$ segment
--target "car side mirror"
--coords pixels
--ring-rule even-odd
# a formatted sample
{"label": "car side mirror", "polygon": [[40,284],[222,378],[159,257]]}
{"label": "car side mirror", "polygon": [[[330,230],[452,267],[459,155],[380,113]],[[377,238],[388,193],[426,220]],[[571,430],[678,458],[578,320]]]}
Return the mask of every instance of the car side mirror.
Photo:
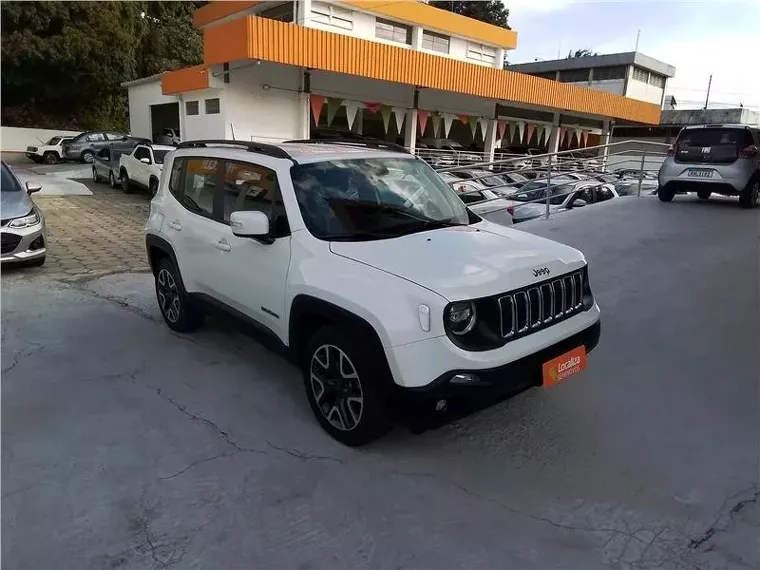
{"label": "car side mirror", "polygon": [[40,184],[33,182],[27,182],[26,185],[26,189],[28,194],[32,194],[41,190],[42,186]]}
{"label": "car side mirror", "polygon": [[144,163],[145,164],[151,164],[151,160],[149,158],[145,157],[141,158],[140,157],[140,162]]}
{"label": "car side mirror", "polygon": [[129,137],[125,135],[126,136],[122,136],[121,140],[124,141],[130,140],[129,139]]}
{"label": "car side mirror", "polygon": [[576,208],[583,207],[587,205],[586,201],[582,199],[576,199],[576,200],[572,202],[572,208]]}
{"label": "car side mirror", "polygon": [[233,234],[239,237],[248,237],[256,239],[265,243],[272,243],[274,240],[269,236],[270,230],[269,219],[263,212],[257,211],[238,211],[230,213],[230,225]]}

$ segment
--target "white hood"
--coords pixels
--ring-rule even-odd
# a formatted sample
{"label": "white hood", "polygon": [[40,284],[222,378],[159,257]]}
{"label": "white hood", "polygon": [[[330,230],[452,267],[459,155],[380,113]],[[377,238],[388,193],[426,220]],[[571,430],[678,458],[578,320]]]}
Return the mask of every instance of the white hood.
{"label": "white hood", "polygon": [[[330,247],[332,252],[406,279],[437,293],[452,301],[489,296],[514,289],[580,268],[585,264],[584,255],[572,248],[525,232],[485,222],[469,226],[455,227],[413,234],[391,239],[359,242],[331,242]],[[534,270],[549,269],[549,274],[535,275]]]}

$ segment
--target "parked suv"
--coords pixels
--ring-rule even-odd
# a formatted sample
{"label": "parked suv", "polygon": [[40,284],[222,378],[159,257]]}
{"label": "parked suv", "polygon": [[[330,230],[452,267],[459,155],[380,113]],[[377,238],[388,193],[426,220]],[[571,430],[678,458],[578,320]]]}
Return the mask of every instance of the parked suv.
{"label": "parked suv", "polygon": [[548,386],[585,367],[586,355],[598,343],[600,312],[590,290],[586,261],[581,253],[567,246],[479,219],[428,165],[394,144],[380,143],[293,141],[276,145],[228,141],[190,141],[169,154],[146,224],[146,245],[160,309],[167,326],[178,332],[190,332],[201,324],[205,311],[219,308],[256,325],[283,345],[301,366],[308,401],[319,423],[331,436],[348,445],[359,445],[383,434],[391,424],[391,413],[408,401],[442,410],[448,398],[490,389],[513,390],[541,384]]}
{"label": "parked suv", "polygon": [[739,196],[739,205],[743,208],[753,208],[760,200],[760,129],[743,125],[703,125],[683,127],[658,173],[658,195],[661,201],[670,202],[676,193],[696,192],[701,199],[708,199],[712,193]]}
{"label": "parked suv", "polygon": [[92,163],[95,155],[103,148],[112,148],[122,152],[129,151],[138,144],[150,144],[150,140],[134,137],[121,133],[94,131],[85,132],[69,140],[64,142],[62,146],[63,158],[67,160],[73,160],[88,163]]}

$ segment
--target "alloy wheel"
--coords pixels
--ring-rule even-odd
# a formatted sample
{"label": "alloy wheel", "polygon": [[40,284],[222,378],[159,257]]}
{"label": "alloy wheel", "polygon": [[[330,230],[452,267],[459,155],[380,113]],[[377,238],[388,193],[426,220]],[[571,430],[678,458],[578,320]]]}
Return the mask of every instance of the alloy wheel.
{"label": "alloy wheel", "polygon": [[755,181],[752,191],[751,203],[752,207],[757,206],[760,201],[760,181]]}
{"label": "alloy wheel", "polygon": [[95,167],[93,167],[92,170],[92,178],[94,182],[98,182],[98,178],[97,173]]}
{"label": "alloy wheel", "polygon": [[115,188],[116,187],[116,183],[115,178],[112,172],[110,173],[109,174],[109,183],[111,188]]}
{"label": "alloy wheel", "polygon": [[180,300],[179,291],[173,276],[167,269],[161,269],[157,276],[157,295],[161,311],[170,323],[175,323],[179,320],[180,312]]}
{"label": "alloy wheel", "polygon": [[364,405],[363,395],[360,381],[355,368],[349,357],[337,346],[325,344],[318,347],[313,353],[310,364],[310,384],[316,403],[322,414],[333,427],[342,431],[350,431],[356,428],[361,421]]}

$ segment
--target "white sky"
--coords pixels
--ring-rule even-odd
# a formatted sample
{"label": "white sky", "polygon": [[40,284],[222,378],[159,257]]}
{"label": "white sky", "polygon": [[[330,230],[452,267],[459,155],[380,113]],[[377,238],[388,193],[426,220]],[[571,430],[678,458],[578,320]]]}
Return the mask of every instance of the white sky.
{"label": "white sky", "polygon": [[509,25],[518,32],[518,48],[508,54],[509,63],[522,63],[542,59],[557,59],[558,50],[562,58],[571,50],[586,49],[601,53],[633,51],[636,43],[637,30],[641,31],[638,51],[676,67],[676,76],[668,81],[668,94],[673,94],[681,108],[703,106],[709,77],[713,73],[709,107],[736,106],[740,103],[760,111],[760,0],[710,0],[706,1],[652,0],[502,0],[510,9]]}

